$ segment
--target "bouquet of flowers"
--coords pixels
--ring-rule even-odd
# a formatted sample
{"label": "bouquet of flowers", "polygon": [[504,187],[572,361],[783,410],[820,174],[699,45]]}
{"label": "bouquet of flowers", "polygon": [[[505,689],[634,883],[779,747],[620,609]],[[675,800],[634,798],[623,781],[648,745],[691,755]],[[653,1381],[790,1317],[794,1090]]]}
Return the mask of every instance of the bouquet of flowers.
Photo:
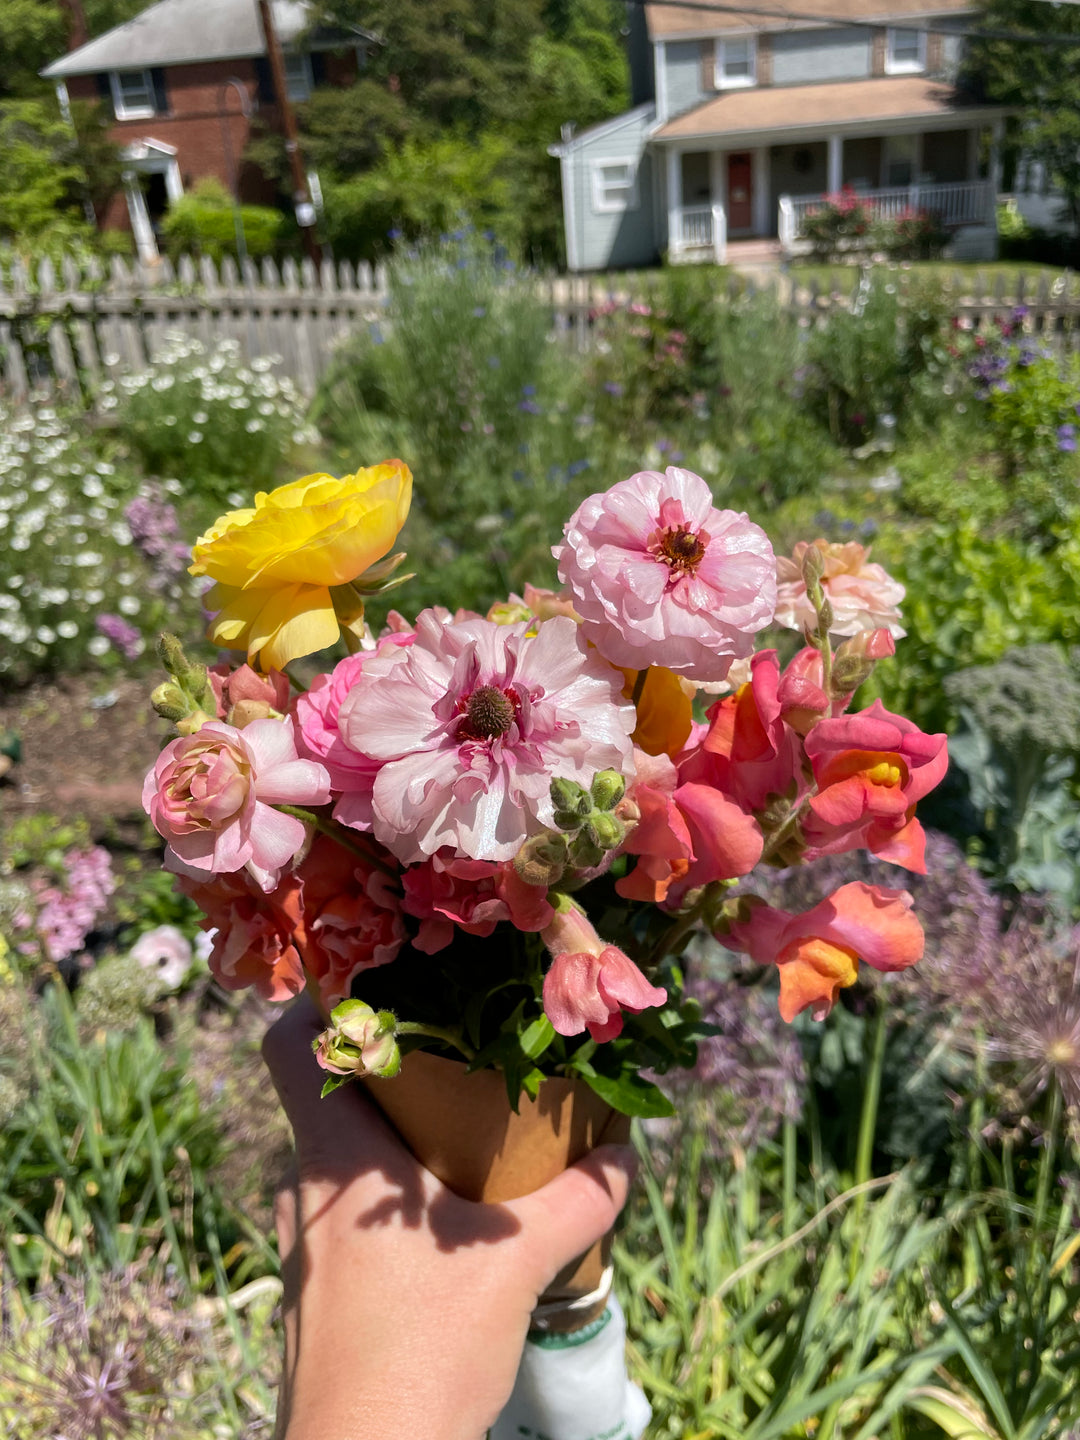
{"label": "bouquet of flowers", "polygon": [[[209,962],[220,984],[284,1001],[309,988],[328,1023],[315,1048],[329,1088],[360,1076],[420,1159],[462,1194],[493,1200],[527,1192],[635,1116],[673,1113],[655,1077],[695,1061],[695,1041],[711,1031],[683,990],[682,952],[700,930],[779,973],[780,1013],[825,1016],[862,961],[886,971],[918,961],[924,941],[907,892],[851,882],[801,916],[774,909],[739,886],[760,865],[786,866],[860,848],[921,873],[925,839],[914,806],[946,772],[946,741],[875,703],[849,714],[853,694],[895,645],[903,590],[855,544],[802,543],[778,561],[764,531],[744,514],[718,508],[705,481],[684,469],[640,473],[583,502],[554,548],[562,592],[526,588],[482,614],[429,608],[410,621],[394,610],[378,635],[364,621],[365,599],[399,583],[400,554],[390,554],[410,506],[411,474],[398,460],[340,479],[310,475],[221,518],[194,546],[192,573],[211,577],[209,639],[248,658],[240,666],[191,664],[173,636],[159,646],[170,678],[154,692],[154,708],[178,727],[146,780],[144,800],[181,888],[199,904],[214,940]],[[595,1254],[557,1281],[536,1319],[558,1330],[595,1322],[607,1299],[606,1255]],[[343,639],[347,654],[305,686],[286,667]],[[802,644],[784,665],[776,648],[755,650],[755,637],[774,624],[801,632]]]}

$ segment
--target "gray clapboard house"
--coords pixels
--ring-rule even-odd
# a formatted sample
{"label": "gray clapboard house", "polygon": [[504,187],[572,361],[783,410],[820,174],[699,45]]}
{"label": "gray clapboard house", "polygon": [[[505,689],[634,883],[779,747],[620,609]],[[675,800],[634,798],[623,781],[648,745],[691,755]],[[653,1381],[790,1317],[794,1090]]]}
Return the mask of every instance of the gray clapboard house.
{"label": "gray clapboard house", "polygon": [[665,253],[670,261],[726,260],[731,244],[754,241],[757,254],[798,253],[804,216],[825,198],[849,186],[882,216],[922,210],[937,215],[952,233],[951,252],[958,257],[991,258],[996,250],[995,212],[1003,110],[964,93],[955,83],[972,6],[965,0],[817,0],[809,10],[816,18],[788,18],[777,3],[765,14],[648,4],[634,73],[637,104],[630,111],[578,134],[568,133],[550,152],[560,160],[568,266],[576,272],[650,264]]}

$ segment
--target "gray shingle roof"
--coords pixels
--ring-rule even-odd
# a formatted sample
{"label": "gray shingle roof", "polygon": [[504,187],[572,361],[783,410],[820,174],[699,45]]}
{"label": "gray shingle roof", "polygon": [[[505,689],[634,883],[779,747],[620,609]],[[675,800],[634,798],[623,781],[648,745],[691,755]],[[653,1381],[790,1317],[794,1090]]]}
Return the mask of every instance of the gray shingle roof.
{"label": "gray shingle roof", "polygon": [[[55,79],[121,69],[133,69],[265,55],[265,49],[256,0],[160,0],[130,20],[53,62],[41,72],[44,77]],[[272,9],[279,40],[286,46],[305,30],[311,14],[306,0],[273,0]]]}

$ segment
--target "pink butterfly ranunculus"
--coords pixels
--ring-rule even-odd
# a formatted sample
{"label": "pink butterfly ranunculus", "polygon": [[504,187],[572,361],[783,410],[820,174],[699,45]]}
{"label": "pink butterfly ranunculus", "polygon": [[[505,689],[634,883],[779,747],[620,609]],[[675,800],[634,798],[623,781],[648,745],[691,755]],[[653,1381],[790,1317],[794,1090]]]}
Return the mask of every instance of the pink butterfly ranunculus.
{"label": "pink butterfly ranunculus", "polygon": [[707,482],[689,471],[670,466],[665,473],[643,471],[584,501],[564,528],[565,542],[553,548],[561,580],[568,586],[585,635],[611,663],[637,671],[656,664],[701,683],[723,681],[734,658],[750,655],[754,635],[772,621],[776,597],[776,562],[767,534],[744,514],[715,508]]}

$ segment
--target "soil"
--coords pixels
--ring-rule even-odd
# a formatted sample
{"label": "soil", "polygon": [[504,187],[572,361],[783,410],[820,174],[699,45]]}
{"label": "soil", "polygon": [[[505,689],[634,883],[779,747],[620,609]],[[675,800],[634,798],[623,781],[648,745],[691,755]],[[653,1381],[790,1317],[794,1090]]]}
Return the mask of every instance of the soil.
{"label": "soil", "polygon": [[153,682],[130,676],[67,677],[51,683],[41,682],[23,690],[0,693],[0,733],[15,731],[21,740],[21,758],[0,781],[0,817],[12,817],[31,812],[48,812],[63,818],[85,817],[97,835],[123,821],[142,826],[141,786],[171,727],[154,715],[148,699]]}

